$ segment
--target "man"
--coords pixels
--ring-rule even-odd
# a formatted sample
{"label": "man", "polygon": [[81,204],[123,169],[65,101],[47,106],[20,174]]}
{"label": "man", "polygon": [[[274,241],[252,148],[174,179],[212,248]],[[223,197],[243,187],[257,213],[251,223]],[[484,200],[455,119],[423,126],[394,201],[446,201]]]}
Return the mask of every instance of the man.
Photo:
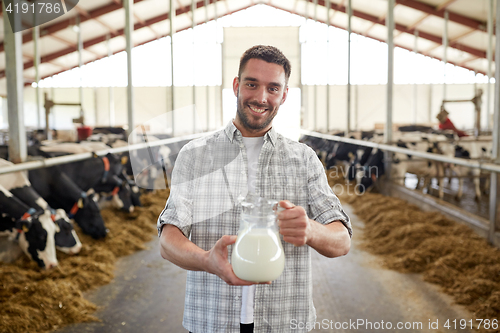
{"label": "man", "polygon": [[[350,249],[351,225],[338,200],[328,185],[324,169],[313,150],[304,145],[285,138],[274,131],[271,122],[286,99],[291,66],[287,58],[275,47],[258,45],[249,49],[242,56],[238,75],[233,82],[233,89],[237,99],[237,115],[223,130],[204,138],[192,141],[184,147],[178,157],[173,171],[171,191],[165,208],[158,220],[158,227],[162,257],[188,271],[183,326],[193,333],[229,332],[290,332],[292,323],[314,322],[316,317],[312,299],[311,248],[328,257],[344,256]],[[236,197],[252,192],[265,198],[278,200],[284,210],[277,215],[286,258],[284,271],[277,280],[262,285],[240,279],[234,274],[229,260],[238,229],[241,210]]]}

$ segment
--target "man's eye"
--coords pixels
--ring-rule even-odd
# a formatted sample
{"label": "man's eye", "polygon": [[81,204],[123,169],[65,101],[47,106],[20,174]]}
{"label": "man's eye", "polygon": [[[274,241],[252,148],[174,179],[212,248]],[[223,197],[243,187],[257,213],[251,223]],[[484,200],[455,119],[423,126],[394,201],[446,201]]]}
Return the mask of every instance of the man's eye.
{"label": "man's eye", "polygon": [[251,83],[247,83],[247,86],[252,88],[256,86],[255,85]]}

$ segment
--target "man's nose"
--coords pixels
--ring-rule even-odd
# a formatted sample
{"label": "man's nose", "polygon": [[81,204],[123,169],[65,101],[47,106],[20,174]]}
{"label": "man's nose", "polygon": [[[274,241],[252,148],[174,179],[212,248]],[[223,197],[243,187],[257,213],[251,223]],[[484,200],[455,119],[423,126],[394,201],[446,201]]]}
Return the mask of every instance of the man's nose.
{"label": "man's nose", "polygon": [[268,96],[267,90],[264,88],[262,88],[258,90],[256,95],[256,99],[259,104],[267,104],[267,100]]}

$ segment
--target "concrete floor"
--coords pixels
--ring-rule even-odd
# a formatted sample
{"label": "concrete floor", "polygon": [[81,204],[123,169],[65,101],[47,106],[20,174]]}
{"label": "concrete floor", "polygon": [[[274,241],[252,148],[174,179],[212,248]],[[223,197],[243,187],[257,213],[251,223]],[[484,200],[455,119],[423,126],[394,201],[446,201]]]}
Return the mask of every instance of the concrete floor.
{"label": "concrete floor", "polygon": [[[347,213],[351,216],[354,228],[354,236],[350,253],[345,258],[327,259],[313,252],[314,301],[317,311],[317,323],[314,332],[472,332],[468,330],[453,329],[454,319],[471,319],[472,315],[459,306],[454,305],[450,297],[440,292],[436,286],[424,282],[418,274],[403,274],[381,268],[379,258],[359,250],[359,237],[363,231],[363,223],[356,218],[349,206],[343,205]],[[182,318],[186,274],[183,270],[162,259],[159,253],[157,240],[153,240],[149,245],[149,249],[121,259],[117,264],[116,277],[112,283],[89,292],[84,295],[100,307],[95,314],[102,322],[74,324],[55,331],[53,333],[80,333],[84,332],[107,333],[144,333],[155,332],[172,333],[187,332],[182,326]],[[429,329],[429,323],[435,323],[437,319],[438,329]],[[452,327],[448,329],[442,326],[449,319]],[[396,329],[398,323],[406,324],[408,328]],[[389,322],[393,325],[390,330],[387,326]],[[358,326],[350,325],[359,322]]]}

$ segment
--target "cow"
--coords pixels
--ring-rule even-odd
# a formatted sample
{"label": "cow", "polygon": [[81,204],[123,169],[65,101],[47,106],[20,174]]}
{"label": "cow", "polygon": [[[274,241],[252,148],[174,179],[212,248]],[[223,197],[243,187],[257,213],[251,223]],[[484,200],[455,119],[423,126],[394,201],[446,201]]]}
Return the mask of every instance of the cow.
{"label": "cow", "polygon": [[36,213],[35,209],[31,208],[18,199],[9,191],[0,185],[0,210],[1,214],[0,223],[0,233],[9,235],[10,240],[17,239],[21,248],[25,254],[37,263],[39,267],[49,269],[58,266],[55,247],[55,240],[54,235],[58,230],[58,226],[53,222],[50,212],[44,211],[40,214]]}
{"label": "cow", "polygon": [[[129,212],[133,212],[134,208],[131,196],[134,195],[128,183],[119,179],[123,169],[122,160],[115,155],[109,153],[102,157],[97,157],[90,159],[64,164],[60,166],[61,170],[67,174],[74,182],[86,192],[92,189],[107,201],[111,203],[113,207]],[[62,156],[67,154],[93,152],[103,150],[112,148],[100,142],[89,142],[83,143],[78,144],[76,143],[67,143],[42,146],[30,150],[30,154],[48,157]],[[109,200],[105,199],[109,196]]]}
{"label": "cow", "polygon": [[98,207],[94,199],[94,194],[90,193],[89,195],[79,187],[57,166],[47,168],[31,170],[29,172],[29,179],[34,189],[51,207],[64,209],[69,214],[68,217],[73,220],[79,225],[83,232],[91,236],[95,239],[99,239],[104,237],[108,233]]}
{"label": "cow", "polygon": [[[453,156],[459,158],[484,161],[488,163],[491,159],[492,145],[492,140],[480,140],[479,141],[467,139],[462,139],[454,142],[451,146],[442,144],[443,149],[448,148],[447,156]],[[480,200],[482,196],[482,192],[480,186],[480,178],[482,171],[476,168],[472,169],[464,166],[454,165],[450,165],[450,169],[458,176],[459,184],[459,188],[456,196],[457,200],[461,200],[463,193],[463,188],[464,178],[470,173],[472,174],[474,187],[475,197],[476,200]]]}
{"label": "cow", "polygon": [[[5,189],[9,191],[17,198],[38,212],[49,211],[48,214],[50,214],[54,222],[58,225],[58,230],[55,235],[55,242],[56,248],[62,252],[69,254],[75,254],[79,252],[82,246],[78,236],[74,230],[72,222],[68,218],[66,213],[61,209],[53,210],[47,203],[33,188],[24,173],[20,172],[15,172],[13,173],[0,175],[0,183]],[[0,167],[13,165],[11,162],[0,159]]]}

